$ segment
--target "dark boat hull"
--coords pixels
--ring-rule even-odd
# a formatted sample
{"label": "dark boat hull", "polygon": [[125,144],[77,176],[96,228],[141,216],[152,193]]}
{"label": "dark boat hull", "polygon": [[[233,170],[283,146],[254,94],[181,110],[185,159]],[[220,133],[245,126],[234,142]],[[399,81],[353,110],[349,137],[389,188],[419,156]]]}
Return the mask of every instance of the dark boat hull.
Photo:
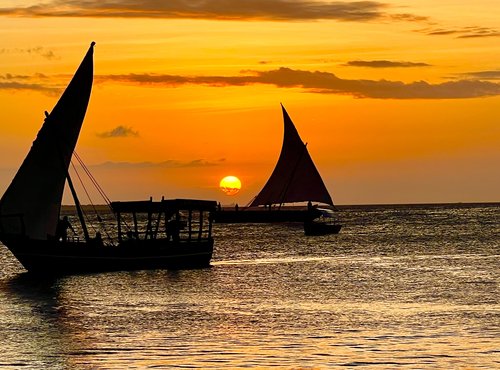
{"label": "dark boat hull", "polygon": [[22,242],[9,243],[8,247],[23,266],[31,273],[47,275],[61,275],[93,272],[162,269],[204,268],[210,266],[213,250],[213,239],[194,241],[165,242],[153,240],[149,243],[124,243],[119,246],[97,246],[80,242],[57,243],[52,241],[39,241],[29,240]]}
{"label": "dark boat hull", "polygon": [[343,226],[339,224],[329,224],[314,222],[304,222],[304,231],[305,235],[310,236],[314,236],[334,234],[338,234]]}

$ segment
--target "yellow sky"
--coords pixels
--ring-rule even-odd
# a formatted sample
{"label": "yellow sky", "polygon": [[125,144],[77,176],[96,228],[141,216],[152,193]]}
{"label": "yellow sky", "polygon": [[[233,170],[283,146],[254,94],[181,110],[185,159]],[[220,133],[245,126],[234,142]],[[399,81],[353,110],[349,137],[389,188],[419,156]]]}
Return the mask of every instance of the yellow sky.
{"label": "yellow sky", "polygon": [[[337,204],[500,201],[500,30],[498,26],[500,2],[491,0],[347,2],[270,0],[265,2],[235,1],[230,9],[220,0],[196,3],[185,0],[159,6],[156,1],[90,2],[74,0],[61,7],[55,2],[26,1],[21,8],[18,1],[0,1],[0,191],[8,186],[43,121],[43,110],[50,111],[83,57],[91,41],[96,41],[94,89],[77,150],[112,200],[144,199],[150,196],[211,198],[226,203],[246,204],[255,196],[268,178],[279,155],[283,132],[280,102],[284,104]],[[231,198],[217,189],[221,177],[236,175],[243,181],[241,193]]]}

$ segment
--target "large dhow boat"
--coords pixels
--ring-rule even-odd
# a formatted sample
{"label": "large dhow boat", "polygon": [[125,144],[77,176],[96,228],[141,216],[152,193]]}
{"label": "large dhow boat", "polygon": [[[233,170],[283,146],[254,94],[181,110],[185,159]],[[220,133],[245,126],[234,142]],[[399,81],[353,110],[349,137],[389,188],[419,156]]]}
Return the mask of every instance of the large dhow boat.
{"label": "large dhow boat", "polygon": [[[181,199],[154,201],[110,202],[111,230],[108,222],[101,231],[93,227],[90,231],[68,170],[82,125],[90,98],[93,79],[93,59],[94,43],[92,43],[76,73],[50,114],[46,113],[46,118],[27,156],[0,201],[0,240],[29,272],[45,274],[72,274],[76,273],[121,270],[204,267],[209,265],[213,253],[212,218],[216,201]],[[73,196],[79,221],[78,231],[69,238],[66,229],[71,226],[66,216],[61,219],[61,204],[66,181]]]}
{"label": "large dhow boat", "polygon": [[[221,209],[216,212],[215,221],[221,223],[258,223],[281,222],[303,222],[305,235],[316,235],[338,233],[341,228],[335,213],[335,208],[331,197],[307,149],[307,145],[302,141],[296,128],[285,108],[281,105],[284,122],[284,133],[282,149],[277,163],[269,179],[263,188],[247,207],[240,207],[236,209]],[[299,203],[308,203],[300,207]]]}

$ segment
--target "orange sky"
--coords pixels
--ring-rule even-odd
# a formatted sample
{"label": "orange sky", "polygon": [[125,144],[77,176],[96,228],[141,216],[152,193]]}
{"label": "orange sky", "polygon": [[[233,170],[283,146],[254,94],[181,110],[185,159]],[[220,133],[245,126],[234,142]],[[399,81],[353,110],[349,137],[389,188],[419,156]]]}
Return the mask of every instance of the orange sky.
{"label": "orange sky", "polygon": [[[161,2],[153,1],[72,1],[61,7],[57,1],[39,1],[0,1],[0,189],[3,193],[25,156],[43,120],[44,109],[50,111],[79,64],[91,41],[96,41],[94,89],[77,150],[110,198],[116,200],[182,197],[206,198],[244,205],[262,188],[279,156],[283,131],[280,101],[286,107],[334,199],[339,204],[500,201],[500,30],[498,26],[499,2],[495,0],[349,2],[268,0],[264,2],[234,1],[229,9],[222,0]],[[238,176],[243,184],[239,194],[229,198],[218,189],[219,180],[226,175]]]}

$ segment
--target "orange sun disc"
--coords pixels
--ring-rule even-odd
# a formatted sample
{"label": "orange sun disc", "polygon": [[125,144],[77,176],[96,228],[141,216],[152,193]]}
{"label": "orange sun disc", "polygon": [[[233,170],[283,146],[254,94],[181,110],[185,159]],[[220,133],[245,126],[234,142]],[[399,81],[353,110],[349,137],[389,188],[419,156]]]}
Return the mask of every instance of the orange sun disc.
{"label": "orange sun disc", "polygon": [[221,180],[219,185],[221,190],[227,195],[231,196],[236,194],[240,191],[241,187],[241,182],[237,177],[233,176],[226,176]]}

